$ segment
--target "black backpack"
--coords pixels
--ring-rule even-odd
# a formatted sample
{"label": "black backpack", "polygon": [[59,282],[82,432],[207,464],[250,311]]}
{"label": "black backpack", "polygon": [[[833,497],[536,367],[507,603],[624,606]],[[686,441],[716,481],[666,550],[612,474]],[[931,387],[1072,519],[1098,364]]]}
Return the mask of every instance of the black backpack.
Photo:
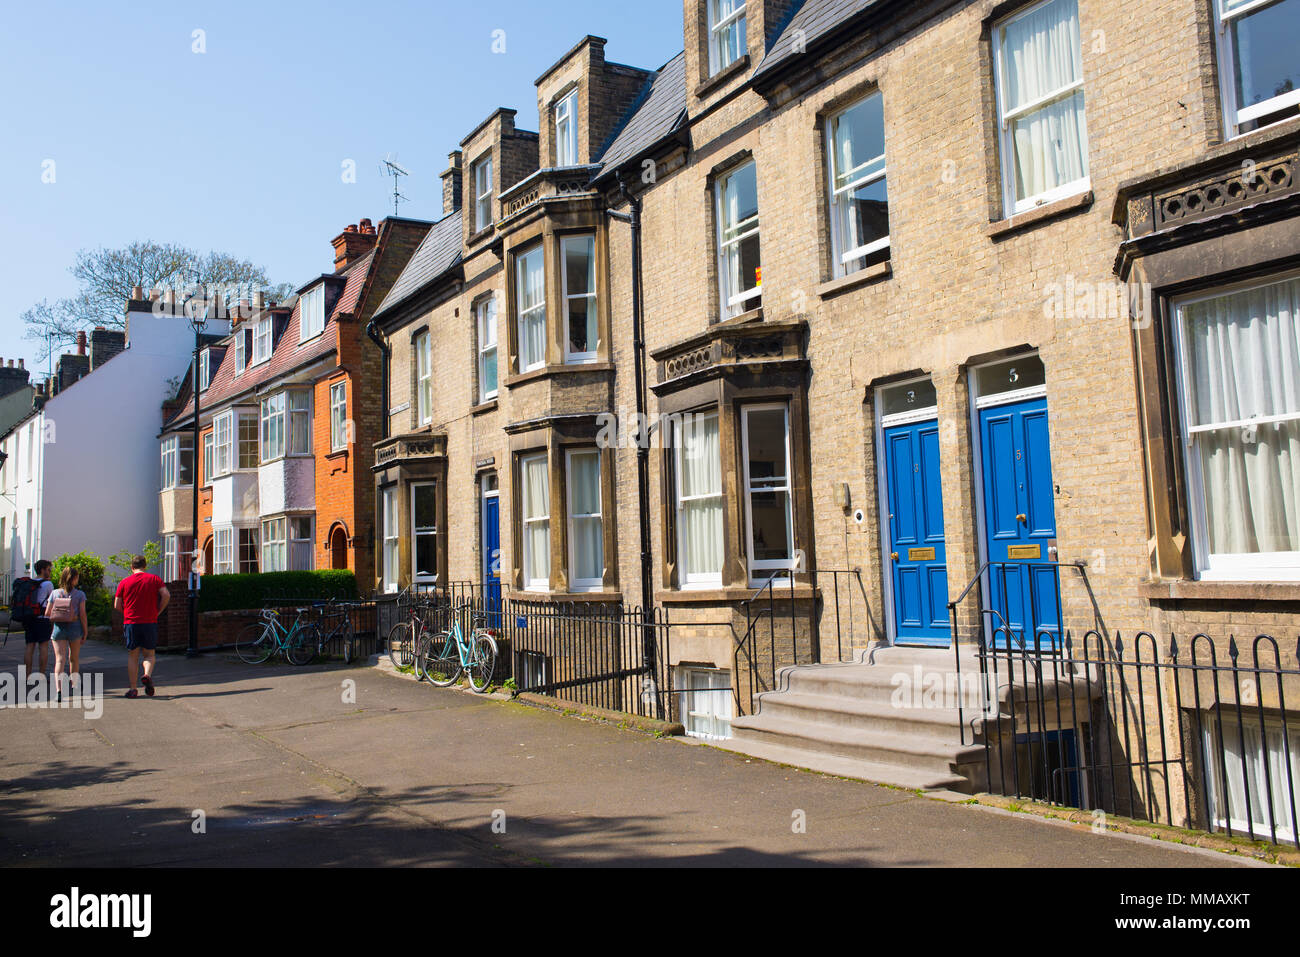
{"label": "black backpack", "polygon": [[20,577],[14,581],[10,606],[11,614],[11,620],[25,624],[38,618],[43,614],[43,610],[37,599],[41,582],[29,577]]}

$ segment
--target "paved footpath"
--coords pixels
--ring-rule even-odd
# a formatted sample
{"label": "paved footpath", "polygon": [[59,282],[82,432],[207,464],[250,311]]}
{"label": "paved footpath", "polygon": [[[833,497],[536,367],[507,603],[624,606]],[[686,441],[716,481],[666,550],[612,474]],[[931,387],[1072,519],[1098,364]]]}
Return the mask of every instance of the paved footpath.
{"label": "paved footpath", "polygon": [[[125,699],[124,651],[91,641],[82,656],[85,669],[106,672],[107,697],[98,720],[70,710],[0,710],[0,865],[569,865],[1148,866],[1233,866],[1232,858],[926,798],[912,793],[790,769],[717,750],[453,690],[438,690],[367,667],[246,665],[218,652],[196,659],[160,656],[156,698]],[[20,635],[0,651],[0,671],[16,672],[23,649]],[[806,833],[793,833],[795,811],[805,813]],[[355,681],[355,702],[344,702],[345,680]],[[195,833],[195,811],[201,811],[206,833]]]}

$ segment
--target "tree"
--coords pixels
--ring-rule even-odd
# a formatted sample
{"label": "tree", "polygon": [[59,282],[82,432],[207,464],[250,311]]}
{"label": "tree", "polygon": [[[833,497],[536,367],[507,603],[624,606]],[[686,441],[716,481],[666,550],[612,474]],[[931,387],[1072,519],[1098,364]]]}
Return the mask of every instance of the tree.
{"label": "tree", "polygon": [[114,249],[80,250],[70,271],[80,285],[77,294],[71,298],[38,302],[22,314],[27,338],[41,342],[40,359],[53,354],[60,345],[73,341],[78,331],[97,326],[120,329],[124,326],[123,305],[136,285],[148,290],[161,286],[182,289],[196,283],[206,287],[235,287],[265,291],[268,299],[275,302],[287,297],[293,287],[286,284],[271,285],[263,268],[229,254],[212,251],[205,255],[178,245],[145,241]]}

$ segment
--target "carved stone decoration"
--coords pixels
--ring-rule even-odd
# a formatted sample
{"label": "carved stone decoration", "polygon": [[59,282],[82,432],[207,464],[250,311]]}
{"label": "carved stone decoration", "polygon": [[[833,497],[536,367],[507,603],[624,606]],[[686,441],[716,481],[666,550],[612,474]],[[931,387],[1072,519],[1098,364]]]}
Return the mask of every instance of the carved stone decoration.
{"label": "carved stone decoration", "polygon": [[712,364],[715,351],[713,344],[709,344],[669,359],[665,363],[663,378],[666,380],[676,378],[705,368]]}
{"label": "carved stone decoration", "polygon": [[540,194],[540,186],[533,189],[521,196],[510,201],[507,208],[507,216],[511,216],[538,201]]}
{"label": "carved stone decoration", "polygon": [[1291,191],[1296,185],[1297,155],[1290,155],[1253,164],[1247,162],[1213,178],[1155,195],[1157,228],[1214,214],[1220,211]]}
{"label": "carved stone decoration", "polygon": [[767,338],[747,338],[734,340],[734,356],[737,362],[756,359],[781,358],[784,353],[784,345],[782,337],[769,337]]}

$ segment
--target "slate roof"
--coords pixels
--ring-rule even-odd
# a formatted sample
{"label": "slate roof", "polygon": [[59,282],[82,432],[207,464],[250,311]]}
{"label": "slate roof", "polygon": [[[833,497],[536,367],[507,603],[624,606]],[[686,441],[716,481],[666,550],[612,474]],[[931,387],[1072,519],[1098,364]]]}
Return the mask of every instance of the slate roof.
{"label": "slate roof", "polygon": [[687,98],[686,93],[685,58],[684,51],[668,61],[648,82],[642,97],[630,112],[629,118],[600,158],[601,169],[593,178],[598,179],[624,163],[646,153],[681,127],[685,119]]}
{"label": "slate roof", "polygon": [[868,8],[878,4],[881,0],[806,0],[793,15],[755,70],[751,78],[757,80],[774,72],[797,55],[794,49],[796,39],[801,37],[806,50],[839,26]]}
{"label": "slate roof", "polygon": [[[335,352],[338,341],[338,316],[353,312],[357,305],[376,252],[373,248],[344,271],[345,284],[321,334],[304,343],[299,343],[300,297],[295,300],[290,316],[273,349],[270,359],[256,366],[246,365],[241,374],[235,375],[235,348],[228,347],[206,390],[201,395],[202,409],[211,410],[228,405],[239,397],[254,393],[258,387],[274,381],[294,369]],[[192,395],[182,408],[163,428],[164,433],[173,429],[194,413]],[[239,326],[244,326],[252,320],[244,319]]]}
{"label": "slate roof", "polygon": [[461,262],[463,229],[461,212],[457,210],[435,223],[430,229],[373,315],[374,320],[392,310],[415,295],[418,291]]}

